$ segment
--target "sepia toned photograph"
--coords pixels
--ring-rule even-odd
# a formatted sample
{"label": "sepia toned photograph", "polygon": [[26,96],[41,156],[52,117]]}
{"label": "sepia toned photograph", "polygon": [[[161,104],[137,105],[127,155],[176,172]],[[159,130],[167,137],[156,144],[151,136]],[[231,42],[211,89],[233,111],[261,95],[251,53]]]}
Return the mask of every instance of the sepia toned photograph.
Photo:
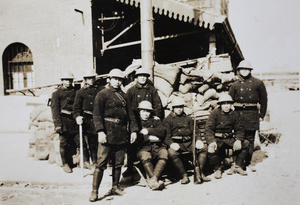
{"label": "sepia toned photograph", "polygon": [[47,204],[80,205],[84,204],[179,205],[185,204],[240,205],[261,204],[265,205],[300,204],[300,178],[298,129],[300,118],[299,72],[300,62],[297,51],[300,44],[299,1],[265,0],[57,0],[0,0],[0,50],[1,56],[0,77],[0,205]]}

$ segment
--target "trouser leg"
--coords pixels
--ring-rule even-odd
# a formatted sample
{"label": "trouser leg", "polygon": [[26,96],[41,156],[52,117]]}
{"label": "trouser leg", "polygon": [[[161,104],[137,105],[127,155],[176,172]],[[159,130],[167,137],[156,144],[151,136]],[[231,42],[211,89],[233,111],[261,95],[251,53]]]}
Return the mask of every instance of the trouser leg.
{"label": "trouser leg", "polygon": [[207,159],[207,152],[200,152],[198,155],[198,162],[199,172],[200,172],[199,174],[204,182],[211,181],[211,179],[207,177],[203,174],[203,170]]}

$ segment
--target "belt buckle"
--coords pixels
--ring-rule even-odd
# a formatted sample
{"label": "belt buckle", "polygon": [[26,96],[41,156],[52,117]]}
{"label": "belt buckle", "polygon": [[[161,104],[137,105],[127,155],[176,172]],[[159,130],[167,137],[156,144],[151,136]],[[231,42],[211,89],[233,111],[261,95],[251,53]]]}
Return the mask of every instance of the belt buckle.
{"label": "belt buckle", "polygon": [[244,110],[246,107],[246,105],[244,103],[242,107]]}

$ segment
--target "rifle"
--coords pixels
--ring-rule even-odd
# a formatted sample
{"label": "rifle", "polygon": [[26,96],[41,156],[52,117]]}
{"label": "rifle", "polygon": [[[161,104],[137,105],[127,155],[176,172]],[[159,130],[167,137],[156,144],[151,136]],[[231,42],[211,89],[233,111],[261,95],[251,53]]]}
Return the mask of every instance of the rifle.
{"label": "rifle", "polygon": [[203,180],[201,176],[201,170],[200,170],[197,158],[196,141],[196,119],[195,112],[194,110],[193,122],[194,120],[193,131],[193,139],[192,143],[193,153],[193,158],[194,172],[194,176],[193,180],[195,184],[198,184],[203,182]]}

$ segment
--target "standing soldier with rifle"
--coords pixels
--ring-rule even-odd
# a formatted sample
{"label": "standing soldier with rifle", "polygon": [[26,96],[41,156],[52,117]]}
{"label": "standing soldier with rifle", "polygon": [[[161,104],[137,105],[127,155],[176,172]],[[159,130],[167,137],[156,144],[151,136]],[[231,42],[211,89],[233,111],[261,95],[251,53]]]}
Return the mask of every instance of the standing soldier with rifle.
{"label": "standing soldier with rifle", "polygon": [[[188,116],[184,113],[184,107],[185,103],[183,99],[177,96],[172,102],[172,112],[165,118],[163,122],[166,129],[166,135],[165,144],[169,147],[168,149],[169,157],[177,170],[178,170],[182,177],[181,184],[188,184],[190,181],[188,177],[187,173],[181,160],[180,156],[183,152],[187,152],[194,153],[193,141],[193,137],[194,123],[192,118]],[[204,176],[203,171],[207,156],[207,145],[202,142],[199,130],[195,130],[197,134],[195,134],[195,144],[198,152],[196,157],[199,167],[199,173],[193,173],[201,177],[193,182],[196,184],[202,183],[202,181],[210,181],[210,178]]]}
{"label": "standing soldier with rifle", "polygon": [[[92,167],[89,162],[90,162],[90,157],[93,164],[93,169],[97,162],[98,138],[97,134],[95,130],[93,119],[93,114],[94,100],[98,92],[105,88],[97,84],[96,79],[97,74],[92,70],[86,70],[86,71],[83,77],[84,81],[84,85],[77,93],[75,98],[75,102],[73,106],[73,116],[77,124],[83,126],[83,137],[84,135],[83,144],[83,167],[88,169],[92,169]],[[79,155],[79,150],[77,150],[77,154]]]}
{"label": "standing soldier with rifle", "polygon": [[[111,194],[118,195],[123,195],[123,192],[118,188],[121,172],[121,167],[123,166],[125,155],[125,149],[128,142],[133,143],[137,137],[138,127],[130,105],[125,94],[121,89],[121,87],[124,77],[124,75],[122,71],[118,69],[112,69],[109,74],[109,83],[108,87],[100,91],[96,96],[94,105],[93,116],[95,128],[98,135],[98,159],[93,178],[92,191],[89,201],[93,202],[98,199],[98,191],[103,177],[103,173],[107,166],[109,158],[112,157],[112,185]],[[130,136],[130,141],[129,138],[129,132]],[[130,129],[128,133],[128,128]]]}
{"label": "standing soldier with rifle", "polygon": [[240,62],[237,68],[238,76],[239,74],[240,79],[232,84],[229,90],[229,95],[233,98],[235,110],[240,114],[243,124],[245,131],[245,137],[250,143],[249,154],[246,159],[246,165],[249,165],[250,171],[256,171],[255,167],[251,164],[254,147],[254,142],[256,130],[259,130],[259,125],[260,119],[264,119],[267,109],[267,104],[268,100],[266,88],[262,80],[256,78],[251,75],[253,68],[249,61],[244,60]]}
{"label": "standing soldier with rifle", "polygon": [[239,115],[236,111],[232,110],[233,101],[230,95],[226,94],[222,94],[219,98],[218,104],[221,105],[214,109],[209,116],[205,126],[205,137],[208,143],[208,156],[213,166],[215,171],[214,175],[216,179],[222,178],[221,162],[220,158],[226,157],[221,155],[225,153],[225,149],[233,149],[233,155],[236,156],[236,161],[233,165],[231,169],[229,170],[229,174],[232,174],[236,172],[242,175],[248,175],[243,169],[244,161],[247,155],[249,146],[249,142],[245,139],[244,135],[244,131],[241,119]]}
{"label": "standing soldier with rifle", "polygon": [[60,145],[60,153],[62,161],[63,169],[66,173],[70,173],[73,171],[70,167],[71,163],[69,157],[72,152],[72,147],[79,147],[78,132],[76,121],[74,119],[72,113],[75,96],[77,91],[73,85],[74,75],[70,72],[66,72],[68,73],[63,74],[61,78],[62,84],[52,95],[51,102],[51,108],[52,114],[55,130],[59,135]]}

